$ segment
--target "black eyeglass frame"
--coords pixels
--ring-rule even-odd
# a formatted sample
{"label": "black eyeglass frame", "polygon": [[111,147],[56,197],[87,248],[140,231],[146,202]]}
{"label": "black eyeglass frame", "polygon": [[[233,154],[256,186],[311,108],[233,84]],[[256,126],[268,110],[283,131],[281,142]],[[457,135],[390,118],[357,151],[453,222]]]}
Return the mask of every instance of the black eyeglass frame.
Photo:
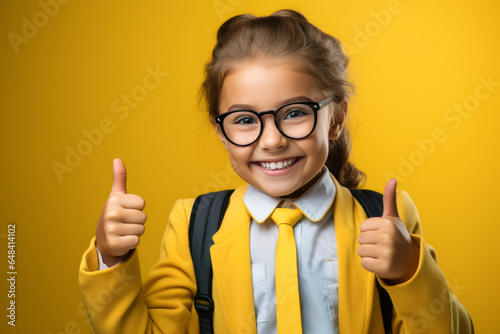
{"label": "black eyeglass frame", "polygon": [[[276,127],[283,136],[290,139],[297,139],[295,140],[303,139],[307,137],[312,134],[315,129],[317,122],[317,111],[321,109],[327,105],[333,100],[334,96],[332,96],[318,103],[309,101],[305,102],[293,102],[286,104],[275,110],[271,110],[259,112],[252,110],[242,109],[230,111],[215,117],[215,121],[220,127],[226,139],[234,145],[243,147],[251,145],[257,141],[260,137],[262,135],[264,124],[261,118],[266,115],[272,114],[274,118],[274,122]],[[311,130],[307,135],[300,137],[292,137],[285,134],[278,124],[277,121],[277,115],[280,110],[288,106],[295,104],[301,104],[308,105],[312,109],[314,116],[314,122],[313,126]],[[254,141],[247,144],[238,144],[234,142],[229,138],[224,129],[223,122],[226,117],[236,112],[243,112],[241,111],[250,112],[258,117],[260,121],[260,130],[259,134]]]}

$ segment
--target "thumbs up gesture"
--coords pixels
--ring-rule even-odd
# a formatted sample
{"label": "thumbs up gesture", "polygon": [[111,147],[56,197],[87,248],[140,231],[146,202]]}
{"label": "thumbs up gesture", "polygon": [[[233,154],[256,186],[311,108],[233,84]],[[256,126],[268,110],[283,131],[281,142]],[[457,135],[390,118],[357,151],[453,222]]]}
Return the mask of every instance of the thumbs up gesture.
{"label": "thumbs up gesture", "polygon": [[383,195],[383,204],[384,208],[382,217],[375,217],[365,220],[360,227],[361,232],[358,238],[359,245],[358,252],[361,258],[361,264],[365,269],[394,284],[403,283],[413,276],[418,266],[419,252],[418,246],[413,242],[404,224],[399,217],[396,201],[396,191],[397,183],[396,179],[390,179],[387,183]]}
{"label": "thumbs up gesture", "polygon": [[102,211],[96,227],[96,246],[102,256],[104,263],[108,266],[112,266],[125,258],[130,250],[136,248],[139,243],[139,237],[142,236],[145,230],[146,214],[142,211],[145,206],[145,202],[143,198],[137,195],[126,193],[126,170],[123,162],[119,159],[113,160],[113,185],[109,196]]}

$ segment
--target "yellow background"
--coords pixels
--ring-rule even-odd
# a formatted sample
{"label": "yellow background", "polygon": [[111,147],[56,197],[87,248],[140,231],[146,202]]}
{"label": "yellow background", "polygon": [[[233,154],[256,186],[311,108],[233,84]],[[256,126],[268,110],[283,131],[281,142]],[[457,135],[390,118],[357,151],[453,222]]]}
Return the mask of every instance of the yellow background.
{"label": "yellow background", "polygon": [[[77,281],[79,262],[93,235],[97,220],[112,183],[112,158],[122,157],[128,170],[128,191],[145,197],[148,220],[139,248],[143,278],[158,257],[160,241],[173,201],[203,192],[238,186],[241,182],[228,165],[228,160],[196,99],[203,76],[203,66],[210,56],[218,26],[230,16],[246,12],[264,16],[284,7],[302,11],[311,22],[342,40],[351,56],[351,78],[358,88],[349,108],[352,114],[353,160],[368,176],[366,187],[381,191],[389,175],[399,175],[399,188],[407,191],[419,208],[426,240],[437,249],[442,270],[470,312],[478,333],[491,333],[498,328],[498,236],[500,232],[497,203],[500,186],[498,163],[500,86],[482,87],[481,79],[500,83],[499,3],[495,1],[454,0],[298,1],[239,0],[193,1],[71,1],[60,5],[44,23],[43,2],[32,1],[1,1],[0,8],[1,61],[0,98],[0,206],[1,278],[7,271],[6,225],[13,221],[17,227],[17,327],[6,326],[7,286],[3,278],[0,293],[0,331],[27,333],[89,333],[81,308]],[[169,72],[128,114],[114,112],[124,94],[139,94],[148,68]],[[52,164],[66,164],[67,147],[92,150],[69,171],[57,177]],[[97,129],[106,118],[112,130],[89,148],[83,131]],[[15,47],[10,41],[13,35],[22,36],[26,20],[40,24],[37,33],[24,29],[31,37]],[[466,103],[471,111],[459,117],[448,109]],[[435,131],[442,131],[437,140],[432,139]],[[424,150],[416,142],[427,143]]]}

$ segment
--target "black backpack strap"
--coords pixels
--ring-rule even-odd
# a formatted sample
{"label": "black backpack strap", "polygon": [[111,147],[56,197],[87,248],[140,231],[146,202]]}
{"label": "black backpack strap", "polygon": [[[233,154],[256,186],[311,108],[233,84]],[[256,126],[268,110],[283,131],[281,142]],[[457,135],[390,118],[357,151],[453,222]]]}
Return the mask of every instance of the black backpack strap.
{"label": "black backpack strap", "polygon": [[212,283],[213,275],[210,254],[210,248],[213,244],[212,236],[216,233],[219,228],[229,201],[230,196],[234,190],[226,190],[224,191],[210,193],[198,196],[195,201],[192,209],[189,226],[189,241],[192,259],[194,267],[197,286],[197,292],[194,302],[195,308],[199,316],[200,330],[200,334],[213,334],[213,315],[214,305],[212,297]]}
{"label": "black backpack strap", "polygon": [[[351,193],[362,206],[368,218],[373,217],[381,217],[383,214],[383,195],[375,191],[362,189],[349,189]],[[393,306],[392,301],[388,293],[380,284],[376,278],[375,281],[378,291],[385,333],[392,333],[392,328]]]}
{"label": "black backpack strap", "polygon": [[361,205],[366,213],[368,218],[373,217],[381,217],[383,214],[383,195],[375,191],[364,189],[349,189],[351,193]]}

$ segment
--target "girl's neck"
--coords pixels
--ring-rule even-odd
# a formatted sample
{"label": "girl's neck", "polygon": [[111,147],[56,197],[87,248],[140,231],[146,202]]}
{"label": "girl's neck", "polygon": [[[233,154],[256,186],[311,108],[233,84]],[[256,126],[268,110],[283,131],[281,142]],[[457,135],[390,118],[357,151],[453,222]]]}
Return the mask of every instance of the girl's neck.
{"label": "girl's neck", "polygon": [[286,199],[294,199],[300,197],[314,187],[315,184],[321,179],[327,169],[324,165],[319,172],[308,182],[306,184],[289,195],[281,196],[281,198]]}

